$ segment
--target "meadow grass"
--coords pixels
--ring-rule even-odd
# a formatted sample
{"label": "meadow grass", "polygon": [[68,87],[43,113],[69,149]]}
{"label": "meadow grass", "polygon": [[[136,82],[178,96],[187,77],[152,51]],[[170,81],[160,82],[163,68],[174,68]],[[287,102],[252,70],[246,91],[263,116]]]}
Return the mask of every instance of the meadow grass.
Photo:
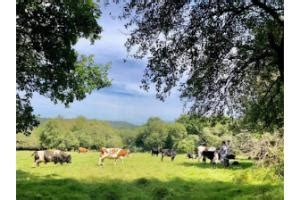
{"label": "meadow grass", "polygon": [[283,180],[273,176],[272,170],[267,168],[257,168],[251,161],[240,159],[240,167],[232,167],[225,169],[219,165],[213,167],[209,164],[199,163],[195,160],[189,160],[183,155],[178,155],[172,163],[168,157],[162,163],[159,157],[153,157],[148,153],[132,153],[129,158],[124,159],[124,163],[120,162],[115,165],[113,160],[105,160],[103,168],[97,165],[99,153],[95,152],[91,152],[84,154],[80,154],[76,152],[72,152],[72,164],[54,165],[53,163],[41,164],[40,167],[33,167],[33,158],[30,151],[16,151],[17,171],[17,199],[24,199],[28,200],[41,199],[45,200],[49,199],[58,200],[73,199],[71,200],[94,199],[100,200],[129,199],[182,199],[186,200],[195,199],[211,199],[215,200],[238,199],[268,199],[272,200],[283,199]]}

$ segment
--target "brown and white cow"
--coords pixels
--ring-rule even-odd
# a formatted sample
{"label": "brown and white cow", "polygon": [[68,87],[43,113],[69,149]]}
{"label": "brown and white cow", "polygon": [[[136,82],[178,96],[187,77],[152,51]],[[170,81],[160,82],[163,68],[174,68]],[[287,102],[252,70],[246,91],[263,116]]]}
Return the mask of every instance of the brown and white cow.
{"label": "brown and white cow", "polygon": [[84,153],[88,152],[88,149],[83,147],[79,147],[78,152],[80,153]]}
{"label": "brown and white cow", "polygon": [[117,160],[120,159],[121,159],[123,163],[123,160],[122,160],[125,156],[126,158],[129,154],[129,150],[127,150],[120,148],[108,148],[102,147],[100,150],[100,154],[99,158],[98,165],[103,166],[103,163],[105,158],[114,159],[116,165]]}

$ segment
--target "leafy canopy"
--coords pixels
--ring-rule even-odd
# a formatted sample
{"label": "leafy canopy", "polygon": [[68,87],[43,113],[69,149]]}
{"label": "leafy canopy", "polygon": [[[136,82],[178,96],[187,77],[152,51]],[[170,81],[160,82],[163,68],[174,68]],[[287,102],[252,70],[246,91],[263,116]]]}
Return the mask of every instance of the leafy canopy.
{"label": "leafy canopy", "polygon": [[130,20],[125,26],[132,32],[125,45],[129,51],[137,58],[149,58],[142,82],[143,89],[148,90],[151,83],[155,84],[158,99],[164,100],[175,86],[180,88],[181,98],[191,106],[191,113],[206,115],[220,115],[227,114],[233,116],[238,116],[251,113],[256,106],[261,106],[255,110],[256,117],[249,117],[252,124],[261,123],[262,127],[271,128],[275,124],[281,128],[283,124],[283,88],[284,72],[283,51],[284,45],[283,28],[284,24],[283,13],[283,0],[238,0],[228,1],[224,0],[216,1],[205,0],[197,1],[182,0],[178,1],[138,1],[132,0],[125,4],[122,17]]}
{"label": "leafy canopy", "polygon": [[99,89],[111,85],[107,77],[108,65],[100,67],[94,63],[92,57],[81,56],[80,59],[73,47],[79,38],[83,37],[89,39],[92,43],[96,40],[100,38],[101,28],[97,23],[97,20],[100,16],[100,11],[96,4],[91,0],[81,1],[67,1],[17,1],[16,31],[17,89],[16,99],[17,109],[17,125],[16,129],[17,133],[21,132],[28,133],[38,122],[34,114],[30,101],[34,92],[38,93],[49,98],[55,103],[59,101],[63,103],[67,106],[75,100],[81,100],[85,98],[86,94],[90,93],[95,89]]}

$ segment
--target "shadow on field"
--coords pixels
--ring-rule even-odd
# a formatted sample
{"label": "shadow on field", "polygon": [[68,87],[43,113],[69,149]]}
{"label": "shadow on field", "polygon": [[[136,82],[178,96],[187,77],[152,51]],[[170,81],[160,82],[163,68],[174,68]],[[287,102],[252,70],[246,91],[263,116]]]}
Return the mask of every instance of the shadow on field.
{"label": "shadow on field", "polygon": [[172,179],[168,181],[162,181],[155,179],[140,178],[132,181],[126,181],[118,179],[108,180],[110,179],[100,180],[100,179],[88,181],[84,181],[62,178],[58,175],[42,177],[32,175],[32,174],[17,169],[17,199],[20,200],[27,199],[25,200],[39,199],[48,200],[53,199],[58,200],[62,199],[83,200],[95,199],[100,200],[136,199],[216,199],[214,200],[220,199],[224,200],[229,199],[283,199],[281,192],[282,185],[250,185],[238,183],[199,181],[189,181],[177,178]]}
{"label": "shadow on field", "polygon": [[[188,167],[197,167],[205,169],[210,168],[224,169],[224,167],[219,163],[214,166],[209,163],[211,162],[207,162],[205,163],[197,161],[191,162],[186,161],[186,162],[181,163],[178,165],[182,165]],[[239,165],[234,166],[230,164],[231,165],[227,168],[225,169],[232,170],[237,170],[249,168],[253,166],[253,163],[251,162],[240,162]],[[232,163],[231,161],[230,163]]]}

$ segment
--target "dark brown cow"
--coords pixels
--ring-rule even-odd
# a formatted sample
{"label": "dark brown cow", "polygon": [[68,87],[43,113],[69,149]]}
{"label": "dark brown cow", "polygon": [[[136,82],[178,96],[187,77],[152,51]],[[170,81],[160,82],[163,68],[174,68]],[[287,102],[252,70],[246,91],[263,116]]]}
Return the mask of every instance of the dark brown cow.
{"label": "dark brown cow", "polygon": [[103,166],[103,163],[105,158],[114,159],[116,165],[117,160],[120,159],[121,159],[123,163],[123,158],[128,157],[129,153],[129,150],[127,150],[120,148],[108,148],[102,147],[100,150],[100,154],[99,158],[98,165]]}

